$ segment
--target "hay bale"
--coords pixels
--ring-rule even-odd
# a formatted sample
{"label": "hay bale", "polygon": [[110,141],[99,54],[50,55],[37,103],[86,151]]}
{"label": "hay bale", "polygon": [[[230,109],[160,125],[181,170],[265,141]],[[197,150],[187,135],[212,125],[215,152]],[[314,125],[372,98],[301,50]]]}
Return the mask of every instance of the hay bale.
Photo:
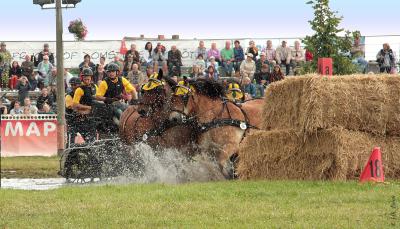
{"label": "hay bale", "polygon": [[294,129],[306,133],[313,133],[318,130],[336,127],[357,131],[362,131],[382,136],[389,135],[400,136],[400,77],[388,75],[373,76],[369,75],[335,76],[330,78],[313,75],[294,77],[289,78],[271,85],[267,88],[263,116],[263,129],[267,130],[276,129]]}
{"label": "hay bale", "polygon": [[380,146],[382,150],[382,158],[386,177],[395,178],[400,178],[400,139],[395,137],[390,138],[380,137],[375,137],[367,133],[351,131],[337,128],[331,128],[333,129],[321,130],[307,137],[305,142],[303,141],[304,137],[301,132],[290,130],[257,131],[252,133],[245,139],[241,145],[239,153],[239,162],[238,169],[241,179],[273,179],[338,180],[357,179],[365,165],[373,147]]}

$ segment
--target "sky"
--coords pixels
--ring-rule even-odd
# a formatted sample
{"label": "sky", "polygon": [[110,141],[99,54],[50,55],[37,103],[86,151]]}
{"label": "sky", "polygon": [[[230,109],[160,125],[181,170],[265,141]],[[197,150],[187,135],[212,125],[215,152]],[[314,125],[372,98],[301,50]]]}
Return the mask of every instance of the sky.
{"label": "sky", "polygon": [[[83,0],[74,8],[63,10],[64,40],[74,40],[73,36],[67,30],[69,22],[80,17],[89,30],[86,40],[121,40],[124,36],[137,37],[142,33],[147,37],[156,37],[159,33],[169,38],[174,34],[179,34],[181,39],[205,38],[285,38],[302,37],[313,33],[308,23],[313,17],[311,5],[304,4],[309,0],[291,0],[287,1],[265,0],[249,0],[243,1],[229,0],[203,0],[199,1],[187,0]],[[350,30],[360,30],[363,35],[400,35],[400,27],[398,23],[400,19],[400,0],[331,0],[330,5],[333,10],[339,11],[338,15],[343,16],[341,27]],[[0,20],[1,24],[0,41],[32,41],[55,40],[55,10],[41,10],[40,6],[34,5],[32,0],[1,0],[1,9]]]}

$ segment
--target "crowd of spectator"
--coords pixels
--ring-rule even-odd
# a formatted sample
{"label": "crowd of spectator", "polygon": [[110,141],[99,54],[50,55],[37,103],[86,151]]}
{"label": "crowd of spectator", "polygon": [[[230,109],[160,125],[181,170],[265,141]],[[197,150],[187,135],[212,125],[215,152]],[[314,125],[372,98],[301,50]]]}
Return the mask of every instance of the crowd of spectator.
{"label": "crowd of spectator", "polygon": [[[214,80],[225,80],[230,76],[239,83],[243,91],[250,97],[260,97],[264,96],[265,87],[272,82],[278,81],[291,74],[297,75],[304,63],[313,60],[313,55],[310,51],[302,49],[299,41],[295,41],[291,48],[285,40],[275,48],[269,39],[266,43],[265,49],[259,50],[254,41],[250,41],[248,48],[244,50],[239,41],[235,40],[232,47],[231,41],[226,41],[224,46],[220,51],[216,43],[212,43],[209,49],[205,48],[204,41],[200,41],[196,51],[196,58],[187,77],[193,79],[204,78]],[[2,90],[18,90],[18,99],[11,104],[11,109],[7,109],[1,102],[1,114],[42,113],[51,113],[55,111],[56,80],[57,72],[54,61],[54,55],[49,49],[49,45],[44,43],[43,50],[36,56],[26,55],[24,60],[21,64],[12,60],[10,52],[6,48],[6,44],[2,41],[0,52],[0,73],[1,77],[0,84]],[[101,57],[99,63],[92,62],[90,55],[85,55],[83,60],[78,67],[80,72],[89,67],[94,73],[93,82],[98,85],[106,76],[107,64],[113,63],[119,66],[121,74],[139,91],[141,86],[147,82],[148,77],[159,69],[163,70],[164,74],[178,81],[182,76],[182,53],[174,44],[169,51],[159,41],[154,48],[152,42],[146,42],[143,54],[139,53],[135,44],[131,44],[123,59],[117,55],[110,63],[106,63],[106,57]],[[376,56],[380,71],[390,73],[394,71],[396,64],[395,54],[386,42]],[[359,68],[361,72],[365,72],[368,62],[364,59],[365,49],[361,43],[359,37],[356,37],[350,53],[350,58]],[[37,98],[35,110],[29,99],[29,91],[40,91],[41,95]],[[69,80],[74,76],[65,68],[64,73],[65,90],[70,90]]]}

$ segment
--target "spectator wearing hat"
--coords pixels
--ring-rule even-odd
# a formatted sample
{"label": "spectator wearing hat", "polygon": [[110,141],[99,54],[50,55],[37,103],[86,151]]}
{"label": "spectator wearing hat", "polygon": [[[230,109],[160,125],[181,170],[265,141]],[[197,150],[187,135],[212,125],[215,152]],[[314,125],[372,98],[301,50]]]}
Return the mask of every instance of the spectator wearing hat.
{"label": "spectator wearing hat", "polygon": [[172,75],[180,76],[181,75],[182,57],[181,51],[178,49],[177,49],[176,45],[172,45],[171,48],[171,49],[168,53],[168,57],[167,61],[169,72],[171,72],[171,73],[175,71],[175,74]]}
{"label": "spectator wearing hat", "polygon": [[226,41],[225,44],[225,48],[221,50],[220,55],[221,53],[222,67],[224,68],[226,76],[229,76],[229,78],[232,74],[233,67],[233,63],[235,59],[234,56],[234,52],[232,48],[231,47],[231,43],[230,41]]}
{"label": "spectator wearing hat", "polygon": [[305,63],[305,54],[304,50],[300,47],[300,43],[299,41],[295,41],[294,45],[294,49],[291,50],[291,66],[293,70],[295,75],[297,75],[300,67]]}
{"label": "spectator wearing hat", "polygon": [[207,55],[208,60],[212,57],[214,57],[215,61],[217,61],[220,65],[221,61],[221,57],[220,52],[217,48],[216,45],[216,43],[212,43],[211,45],[211,49],[208,50]]}
{"label": "spectator wearing hat", "polygon": [[43,49],[38,55],[37,62],[36,60],[35,66],[38,66],[43,61],[44,57],[44,56],[48,56],[50,64],[51,63],[54,67],[55,63],[54,55],[49,49],[49,45],[50,44],[46,43],[43,45]]}
{"label": "spectator wearing hat", "polygon": [[246,53],[251,53],[253,56],[253,60],[256,61],[257,59],[258,54],[259,56],[258,49],[255,45],[255,43],[252,39],[249,43],[249,47],[247,49]]}
{"label": "spectator wearing hat", "polygon": [[269,66],[269,63],[266,57],[266,54],[263,52],[261,52],[260,57],[261,58],[256,61],[256,72],[260,72],[263,65],[265,65]]}
{"label": "spectator wearing hat", "polygon": [[49,61],[49,57],[47,56],[43,56],[43,61],[39,63],[38,68],[38,75],[39,73],[38,80],[38,87],[41,89],[43,86],[48,88],[51,75],[51,72],[53,68],[53,66]]}
{"label": "spectator wearing hat", "polygon": [[234,42],[234,68],[236,72],[240,67],[241,63],[244,59],[244,51],[242,47],[240,45],[240,41],[236,40]]}
{"label": "spectator wearing hat", "polygon": [[11,53],[7,50],[6,49],[6,44],[3,42],[1,42],[0,45],[0,73],[1,79],[0,83],[1,88],[6,88],[8,87],[9,75],[9,71],[10,65],[12,58]]}
{"label": "spectator wearing hat", "polygon": [[256,67],[255,63],[253,59],[253,54],[251,53],[247,53],[246,58],[246,60],[241,63],[240,70],[241,77],[249,77],[252,81],[255,71],[256,71]]}
{"label": "spectator wearing hat", "polygon": [[291,55],[291,51],[292,51],[290,47],[287,47],[287,43],[286,41],[282,41],[282,45],[277,48],[276,51],[276,56],[277,64],[284,66],[285,66],[286,70],[286,75],[289,75],[290,71]]}

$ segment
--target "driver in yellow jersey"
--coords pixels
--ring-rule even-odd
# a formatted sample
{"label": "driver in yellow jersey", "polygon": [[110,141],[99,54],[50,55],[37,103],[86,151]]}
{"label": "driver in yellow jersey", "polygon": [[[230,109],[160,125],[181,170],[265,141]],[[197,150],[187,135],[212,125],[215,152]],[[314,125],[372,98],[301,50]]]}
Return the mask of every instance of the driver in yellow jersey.
{"label": "driver in yellow jersey", "polygon": [[92,81],[93,73],[91,69],[87,68],[83,69],[82,74],[83,81],[82,85],[75,90],[73,100],[73,107],[77,112],[81,114],[86,115],[91,113],[92,107],[96,93],[97,89],[97,87]]}
{"label": "driver in yellow jersey", "polygon": [[119,119],[122,113],[127,107],[126,103],[121,102],[124,93],[131,94],[132,98],[130,102],[132,103],[137,100],[137,93],[134,87],[126,78],[118,76],[120,71],[119,66],[113,63],[110,63],[107,68],[107,73],[108,75],[100,84],[96,94],[96,99],[105,103],[111,105],[115,116]]}
{"label": "driver in yellow jersey", "polygon": [[90,68],[86,68],[82,70],[83,83],[75,90],[73,100],[73,109],[81,115],[78,117],[77,131],[84,137],[85,141],[93,142],[96,138],[96,126],[95,122],[92,117],[92,107],[94,104],[97,87],[92,81],[93,73]]}

